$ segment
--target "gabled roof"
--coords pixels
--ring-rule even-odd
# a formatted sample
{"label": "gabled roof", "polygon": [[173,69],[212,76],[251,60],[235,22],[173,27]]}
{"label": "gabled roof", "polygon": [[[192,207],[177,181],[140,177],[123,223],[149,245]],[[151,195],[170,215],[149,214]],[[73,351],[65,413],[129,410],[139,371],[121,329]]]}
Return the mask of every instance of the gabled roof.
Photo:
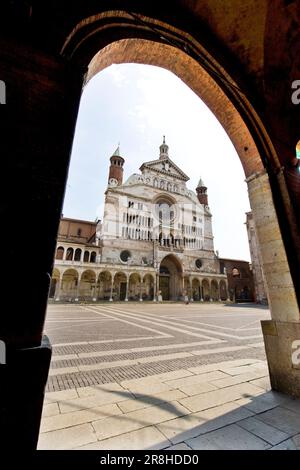
{"label": "gabled roof", "polygon": [[189,177],[169,158],[164,158],[166,159],[157,159],[152,161],[144,162],[140,168],[141,172],[142,171],[147,168],[152,171],[165,175],[169,175],[181,180],[185,181],[189,181]]}

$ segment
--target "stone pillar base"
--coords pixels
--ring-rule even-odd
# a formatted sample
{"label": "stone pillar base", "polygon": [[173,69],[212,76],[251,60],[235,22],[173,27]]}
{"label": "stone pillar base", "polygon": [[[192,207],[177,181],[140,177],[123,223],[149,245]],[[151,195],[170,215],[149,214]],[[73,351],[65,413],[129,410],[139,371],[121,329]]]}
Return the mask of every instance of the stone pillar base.
{"label": "stone pillar base", "polygon": [[269,370],[271,385],[274,390],[291,395],[296,397],[300,397],[300,322],[281,322],[273,320],[265,320],[261,322],[264,339],[265,347]]}
{"label": "stone pillar base", "polygon": [[16,452],[16,444],[19,451],[21,450],[32,451],[36,449],[38,439],[42,409],[44,397],[44,389],[46,384],[51,358],[51,346],[47,337],[44,336],[41,346],[32,348],[12,349],[12,347],[7,347],[6,354],[6,364],[0,366],[0,378],[1,382],[0,395],[1,406],[0,411],[1,433],[1,447],[3,450],[12,449]]}

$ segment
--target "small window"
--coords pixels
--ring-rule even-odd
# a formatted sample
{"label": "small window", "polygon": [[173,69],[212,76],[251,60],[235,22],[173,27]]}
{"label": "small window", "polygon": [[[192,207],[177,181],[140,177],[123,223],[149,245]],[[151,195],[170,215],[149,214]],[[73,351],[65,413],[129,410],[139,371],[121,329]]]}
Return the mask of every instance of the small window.
{"label": "small window", "polygon": [[237,268],[233,268],[232,271],[232,276],[235,277],[240,277],[240,272]]}
{"label": "small window", "polygon": [[120,253],[120,257],[121,261],[125,263],[126,261],[127,263],[131,256],[131,254],[128,250],[124,250]]}
{"label": "small window", "polygon": [[193,216],[193,221],[196,222],[197,221],[197,217],[195,216]]}
{"label": "small window", "polygon": [[79,227],[77,230],[77,236],[80,237],[81,237],[82,231],[81,227],[80,229]]}
{"label": "small window", "polygon": [[197,259],[195,262],[196,267],[199,269],[202,267],[202,263],[201,259]]}
{"label": "small window", "polygon": [[129,201],[128,203],[128,207],[131,208],[135,207],[134,206],[134,202],[133,201]]}

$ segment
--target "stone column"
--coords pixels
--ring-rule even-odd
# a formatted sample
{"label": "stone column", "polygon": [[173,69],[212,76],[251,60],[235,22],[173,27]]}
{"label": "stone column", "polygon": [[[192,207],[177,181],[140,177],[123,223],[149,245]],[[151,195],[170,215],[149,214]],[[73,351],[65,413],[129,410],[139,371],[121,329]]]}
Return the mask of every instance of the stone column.
{"label": "stone column", "polygon": [[114,273],[111,273],[111,283],[110,296],[109,301],[112,302],[113,300],[113,293],[114,277]]}
{"label": "stone column", "polygon": [[156,302],[157,300],[157,295],[159,284],[159,274],[156,273],[154,278],[153,285],[154,294],[153,297],[153,301]]}
{"label": "stone column", "polygon": [[75,295],[74,299],[76,303],[77,301],[78,303],[79,299],[80,284],[81,278],[81,273],[79,273],[78,276],[77,285],[75,291]]}
{"label": "stone column", "polygon": [[225,301],[230,302],[229,290],[228,285],[228,281],[225,282],[226,286],[226,292],[227,300]]}
{"label": "stone column", "polygon": [[94,302],[98,299],[96,297],[97,293],[96,295],[97,289],[97,285],[95,280],[95,283],[93,287],[92,297],[92,301]]}
{"label": "stone column", "polygon": [[221,281],[219,281],[218,284],[218,289],[219,297],[218,301],[221,302],[222,301],[221,296]]}
{"label": "stone column", "polygon": [[274,206],[268,175],[265,173],[255,174],[247,178],[249,197],[262,258],[262,269],[266,280],[272,320],[261,321],[272,388],[279,391],[300,397],[300,365],[295,363],[293,354],[296,342],[300,339],[300,324],[299,309],[279,226]]}
{"label": "stone column", "polygon": [[193,297],[193,293],[192,280],[191,275],[189,278],[190,294],[190,301],[192,302],[194,301]]}
{"label": "stone column", "polygon": [[203,302],[203,298],[202,287],[202,280],[201,279],[199,280],[200,284],[200,301]]}
{"label": "stone column", "polygon": [[60,293],[61,283],[61,279],[59,278],[56,283],[55,290],[54,299],[55,301],[59,301],[60,299]]}
{"label": "stone column", "polygon": [[212,291],[212,284],[210,279],[209,282],[209,297],[210,295],[209,301],[212,302],[213,301],[212,297],[211,293],[212,295],[211,289]]}
{"label": "stone column", "polygon": [[127,302],[128,300],[128,296],[129,280],[129,276],[127,276],[126,279],[126,292],[124,301]]}
{"label": "stone column", "polygon": [[140,289],[140,294],[139,301],[143,301],[142,295],[142,291],[143,283],[142,278],[141,276]]}

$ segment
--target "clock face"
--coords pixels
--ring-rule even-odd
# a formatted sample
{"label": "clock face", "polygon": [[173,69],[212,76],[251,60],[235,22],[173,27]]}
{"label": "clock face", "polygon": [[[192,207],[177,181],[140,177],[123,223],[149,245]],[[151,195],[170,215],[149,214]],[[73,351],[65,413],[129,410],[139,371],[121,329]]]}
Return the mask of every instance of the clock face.
{"label": "clock face", "polygon": [[112,186],[116,186],[118,185],[118,181],[114,178],[110,178],[109,181],[109,185]]}

